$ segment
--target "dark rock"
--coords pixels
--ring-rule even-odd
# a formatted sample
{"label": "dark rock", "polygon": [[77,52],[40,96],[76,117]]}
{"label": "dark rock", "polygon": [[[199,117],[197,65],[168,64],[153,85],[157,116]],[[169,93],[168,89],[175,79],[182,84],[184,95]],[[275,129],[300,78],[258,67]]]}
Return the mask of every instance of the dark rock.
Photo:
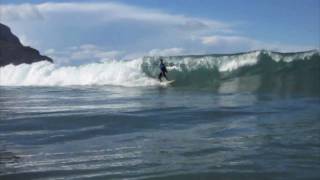
{"label": "dark rock", "polygon": [[54,62],[51,58],[46,56],[40,55],[39,51],[31,47],[25,46],[23,46],[17,36],[16,36],[11,32],[10,28],[5,25],[0,23],[0,66],[4,66],[10,64],[18,65],[19,64],[25,63],[30,64],[36,62],[46,60],[44,61]]}

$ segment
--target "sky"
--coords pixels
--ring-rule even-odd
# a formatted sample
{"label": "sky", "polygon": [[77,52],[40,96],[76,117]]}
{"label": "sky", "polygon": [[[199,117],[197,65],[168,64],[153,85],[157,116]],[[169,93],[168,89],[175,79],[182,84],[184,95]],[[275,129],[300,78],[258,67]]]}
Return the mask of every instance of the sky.
{"label": "sky", "polygon": [[78,64],[119,59],[130,59],[148,55],[168,55],[230,53],[263,49],[285,52],[319,49],[320,45],[320,0],[200,0],[127,0],[107,1],[97,0],[93,1],[85,0],[72,1],[64,0],[48,1],[38,0],[0,0],[0,22],[9,26],[13,32],[19,37],[23,44],[34,47],[44,54],[53,58],[57,64]]}

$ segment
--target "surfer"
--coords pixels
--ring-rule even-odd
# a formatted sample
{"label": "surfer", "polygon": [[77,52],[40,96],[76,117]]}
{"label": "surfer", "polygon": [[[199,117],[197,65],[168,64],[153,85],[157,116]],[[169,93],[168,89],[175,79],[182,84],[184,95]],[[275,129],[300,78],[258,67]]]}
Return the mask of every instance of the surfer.
{"label": "surfer", "polygon": [[167,71],[165,64],[164,65],[163,60],[161,57],[160,62],[160,69],[161,71],[158,77],[161,83],[162,79],[160,78],[164,77],[165,77],[165,78],[168,82],[168,79],[166,75]]}

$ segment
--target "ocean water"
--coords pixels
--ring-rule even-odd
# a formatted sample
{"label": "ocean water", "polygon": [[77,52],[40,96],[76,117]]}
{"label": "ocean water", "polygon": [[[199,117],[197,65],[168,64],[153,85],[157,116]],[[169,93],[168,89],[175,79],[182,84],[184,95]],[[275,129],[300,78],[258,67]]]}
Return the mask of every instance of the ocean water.
{"label": "ocean water", "polygon": [[75,67],[59,67],[43,62],[30,65],[8,66],[0,68],[0,179],[229,179],[319,179],[320,175],[320,60],[318,51],[285,54],[265,51],[257,51],[230,55],[218,55],[163,57],[169,69],[168,77],[177,80],[172,86],[163,86],[156,79],[158,57],[147,57],[135,60],[89,64]]}

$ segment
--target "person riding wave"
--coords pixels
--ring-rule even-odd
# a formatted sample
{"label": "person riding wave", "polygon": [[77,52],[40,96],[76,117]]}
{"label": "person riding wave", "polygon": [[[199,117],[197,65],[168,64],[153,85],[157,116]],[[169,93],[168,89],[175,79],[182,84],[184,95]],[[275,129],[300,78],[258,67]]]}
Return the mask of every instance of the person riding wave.
{"label": "person riding wave", "polygon": [[162,77],[166,77],[165,78],[168,82],[168,79],[166,75],[167,71],[168,72],[164,63],[163,64],[163,59],[160,59],[160,69],[161,71],[158,77],[161,83],[162,79]]}

